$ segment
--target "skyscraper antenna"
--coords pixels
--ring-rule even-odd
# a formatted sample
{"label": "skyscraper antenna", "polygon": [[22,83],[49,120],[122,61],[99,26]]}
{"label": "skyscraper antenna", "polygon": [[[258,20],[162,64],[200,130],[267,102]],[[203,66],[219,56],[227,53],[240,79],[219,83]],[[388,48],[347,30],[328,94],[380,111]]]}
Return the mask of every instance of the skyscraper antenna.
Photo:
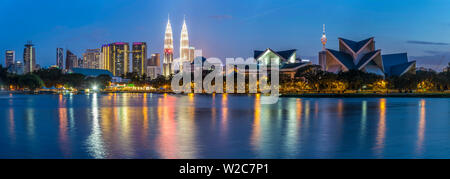
{"label": "skyscraper antenna", "polygon": [[325,24],[323,24],[323,34],[321,40],[323,46],[322,51],[325,51],[326,50],[326,46],[327,40],[325,29]]}
{"label": "skyscraper antenna", "polygon": [[323,32],[325,35],[325,24],[323,24]]}

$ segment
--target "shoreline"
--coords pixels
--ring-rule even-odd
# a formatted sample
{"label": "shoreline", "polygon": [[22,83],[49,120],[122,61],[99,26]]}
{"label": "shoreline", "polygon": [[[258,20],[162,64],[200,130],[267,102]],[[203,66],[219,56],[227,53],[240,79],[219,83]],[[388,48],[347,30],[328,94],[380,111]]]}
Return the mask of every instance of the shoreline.
{"label": "shoreline", "polygon": [[[373,98],[394,97],[398,97],[415,98],[419,97],[428,98],[450,98],[450,92],[442,92],[440,93],[382,93],[384,94],[376,93],[302,93],[279,94],[283,98],[287,97],[308,98]],[[50,92],[35,92],[13,91],[0,91],[0,95],[17,94],[29,94],[34,95],[51,94],[55,95],[62,94],[64,93]],[[181,95],[189,95],[184,93],[178,94],[171,92],[149,92],[138,91],[134,92],[98,92],[102,94],[128,93],[132,94],[133,93],[166,94]],[[257,94],[251,94],[247,93],[241,94],[233,93],[235,94],[229,94],[227,95],[240,96],[253,96]],[[202,94],[194,94],[196,95],[209,96],[213,94],[200,93]],[[77,94],[87,94],[83,92],[74,93]]]}
{"label": "shoreline", "polygon": [[385,94],[369,93],[359,93],[337,94],[323,94],[316,93],[312,94],[284,94],[280,97],[293,97],[314,98],[383,98],[387,97],[394,98],[398,97],[407,98],[450,98],[450,93],[389,93]]}

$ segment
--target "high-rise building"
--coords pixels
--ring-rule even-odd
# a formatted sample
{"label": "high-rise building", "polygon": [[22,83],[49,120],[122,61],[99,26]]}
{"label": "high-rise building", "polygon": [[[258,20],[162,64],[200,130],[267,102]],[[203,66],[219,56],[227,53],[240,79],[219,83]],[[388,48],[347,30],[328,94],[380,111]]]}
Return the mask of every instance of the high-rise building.
{"label": "high-rise building", "polygon": [[36,66],[36,55],[34,46],[31,41],[25,45],[23,57],[24,61],[24,73],[30,73],[34,71]]}
{"label": "high-rise building", "polygon": [[181,32],[180,41],[180,71],[182,71],[182,66],[184,62],[191,62],[190,59],[190,54],[189,39],[187,27],[186,22],[186,20],[184,19]]}
{"label": "high-rise building", "polygon": [[163,75],[167,77],[173,74],[174,72],[172,68],[173,58],[173,37],[171,24],[169,19],[166,27],[164,43],[164,52],[163,71]]}
{"label": "high-rise building", "polygon": [[125,74],[129,72],[129,44],[127,43],[121,42],[117,42],[115,43],[104,45],[102,47],[102,60],[101,60],[103,63],[104,69],[108,70],[113,73],[114,76],[120,76]]}
{"label": "high-rise building", "polygon": [[8,68],[13,65],[14,65],[15,61],[15,51],[9,50],[7,50],[5,54],[5,67]]}
{"label": "high-rise building", "polygon": [[161,72],[160,71],[160,67],[154,66],[147,66],[146,73],[147,77],[153,80],[154,79],[156,79]]}
{"label": "high-rise building", "polygon": [[150,64],[149,62],[148,66],[155,66],[160,67],[160,54],[158,53],[154,53],[156,54],[152,54],[150,60]]}
{"label": "high-rise building", "polygon": [[158,53],[154,53],[156,54],[152,54],[151,58],[148,60],[146,68],[146,74],[150,79],[154,79],[158,77],[157,76],[161,74],[160,58],[160,54]]}
{"label": "high-rise building", "polygon": [[77,63],[76,69],[77,68],[86,68],[85,65],[83,58],[78,58]]}
{"label": "high-rise building", "polygon": [[93,69],[103,69],[101,66],[101,57],[100,49],[87,49],[85,53],[83,53],[83,64],[84,68]]}
{"label": "high-rise building", "polygon": [[69,70],[70,70],[70,69],[78,67],[78,57],[69,50],[66,50],[66,68],[64,69]]}
{"label": "high-rise building", "polygon": [[57,65],[59,69],[64,69],[64,52],[63,48],[57,48],[56,51],[56,67]]}
{"label": "high-rise building", "polygon": [[20,75],[24,73],[24,67],[22,62],[18,60],[16,61],[15,62],[15,63],[8,68],[8,72],[15,74],[19,74]]}
{"label": "high-rise building", "polygon": [[189,62],[193,63],[196,56],[195,55],[195,47],[190,47],[189,50],[189,59],[188,57],[189,61]]}
{"label": "high-rise building", "polygon": [[132,48],[132,71],[138,73],[139,75],[143,75],[145,72],[146,71],[145,66],[145,62],[147,58],[147,46],[145,42],[134,42]]}
{"label": "high-rise building", "polygon": [[109,70],[111,73],[112,69],[110,64],[111,56],[110,58],[111,52],[111,45],[109,44],[105,44],[107,45],[102,45],[101,52],[101,61],[100,59],[101,65],[100,63],[101,69]]}

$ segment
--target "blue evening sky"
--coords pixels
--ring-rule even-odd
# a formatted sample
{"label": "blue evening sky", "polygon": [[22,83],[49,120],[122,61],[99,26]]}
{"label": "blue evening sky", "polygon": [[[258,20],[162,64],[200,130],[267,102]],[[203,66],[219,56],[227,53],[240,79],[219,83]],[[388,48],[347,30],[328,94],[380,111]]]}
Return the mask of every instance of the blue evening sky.
{"label": "blue evening sky", "polygon": [[162,52],[165,27],[169,13],[171,19],[174,35],[176,56],[179,48],[179,39],[183,17],[186,16],[191,46],[202,49],[205,57],[249,57],[253,55],[253,50],[271,48],[276,50],[297,49],[300,56],[316,61],[317,54],[321,47],[320,39],[322,31],[322,24],[327,24],[328,48],[336,49],[338,45],[337,38],[342,37],[360,41],[374,35],[376,42],[376,47],[382,49],[382,53],[408,52],[411,60],[418,60],[418,64],[433,67],[450,62],[450,1],[446,0],[38,0],[2,0],[0,7],[0,51],[1,64],[4,64],[4,51],[9,49],[16,50],[16,59],[22,60],[23,46],[28,40],[32,40],[37,48],[37,63],[46,66],[55,64],[57,47],[73,50],[79,57],[87,48],[99,48],[102,44],[119,41],[129,42],[142,41],[149,43],[149,54]]}

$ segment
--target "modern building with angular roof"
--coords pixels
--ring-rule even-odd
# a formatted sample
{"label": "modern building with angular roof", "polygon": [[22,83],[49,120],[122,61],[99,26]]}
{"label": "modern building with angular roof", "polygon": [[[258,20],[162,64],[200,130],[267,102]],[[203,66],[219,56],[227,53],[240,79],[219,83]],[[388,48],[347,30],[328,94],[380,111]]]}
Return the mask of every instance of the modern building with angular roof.
{"label": "modern building with angular roof", "polygon": [[254,53],[254,59],[260,64],[268,64],[268,63],[271,59],[275,59],[280,65],[281,66],[287,63],[295,63],[297,59],[296,56],[297,49],[293,49],[284,51],[275,51],[269,48],[267,48],[267,49],[263,51],[255,50]]}
{"label": "modern building with angular roof", "polygon": [[375,42],[373,37],[360,41],[354,41],[342,38],[339,38],[339,51],[325,48],[322,52],[319,53],[319,63],[325,71],[336,73],[343,71],[343,72],[351,70],[361,70],[365,72],[372,73],[383,76],[400,76],[409,72],[415,72],[416,61],[409,62],[406,53],[383,55],[381,55],[381,50],[375,48]]}
{"label": "modern building with angular roof", "polygon": [[259,50],[254,51],[254,58],[259,65],[265,65],[269,64],[270,60],[273,60],[280,65],[280,73],[283,74],[287,75],[291,78],[295,78],[294,77],[299,68],[304,67],[308,65],[311,65],[311,62],[304,62],[299,58],[297,58],[297,50],[295,49],[288,50],[282,51],[275,51],[269,48],[265,49],[267,50],[261,51],[257,51]]}

